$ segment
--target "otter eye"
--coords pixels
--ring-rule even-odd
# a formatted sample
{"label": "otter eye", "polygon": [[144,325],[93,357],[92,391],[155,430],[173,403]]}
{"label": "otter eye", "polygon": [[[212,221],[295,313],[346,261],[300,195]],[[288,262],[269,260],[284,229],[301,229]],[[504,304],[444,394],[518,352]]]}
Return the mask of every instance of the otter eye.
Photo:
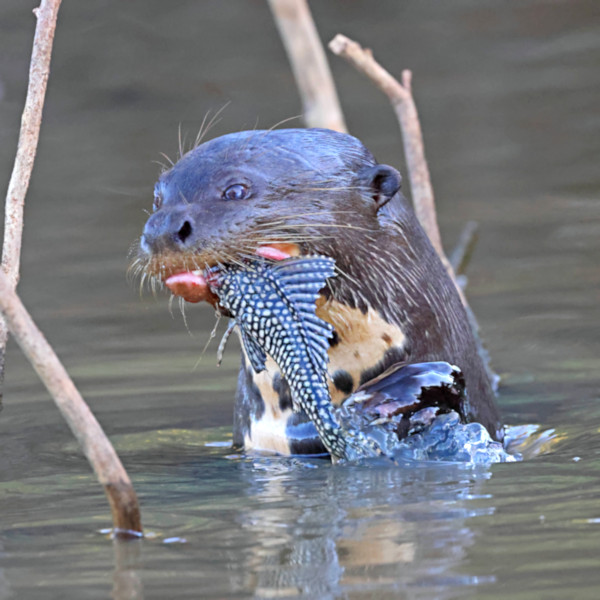
{"label": "otter eye", "polygon": [[153,210],[155,211],[159,209],[162,205],[162,197],[159,195],[155,195],[154,197],[153,206]]}
{"label": "otter eye", "polygon": [[242,200],[247,198],[249,194],[249,189],[247,185],[241,184],[234,184],[225,189],[223,193],[223,198],[226,200]]}

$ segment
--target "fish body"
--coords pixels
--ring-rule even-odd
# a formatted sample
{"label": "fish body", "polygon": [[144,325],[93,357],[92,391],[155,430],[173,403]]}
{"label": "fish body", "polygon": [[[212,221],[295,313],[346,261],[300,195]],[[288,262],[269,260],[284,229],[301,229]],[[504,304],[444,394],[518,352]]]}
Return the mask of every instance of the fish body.
{"label": "fish body", "polygon": [[256,261],[240,267],[235,266],[219,269],[212,279],[211,285],[221,304],[231,315],[239,330],[242,343],[252,367],[257,373],[265,369],[266,354],[270,354],[289,383],[295,410],[302,408],[315,426],[324,445],[334,458],[353,459],[380,454],[371,441],[362,438],[360,432],[346,431],[340,424],[331,401],[327,379],[327,372],[329,340],[333,333],[333,327],[315,315],[316,301],[328,278],[335,276],[335,261],[329,257],[311,256],[284,260],[273,264]]}

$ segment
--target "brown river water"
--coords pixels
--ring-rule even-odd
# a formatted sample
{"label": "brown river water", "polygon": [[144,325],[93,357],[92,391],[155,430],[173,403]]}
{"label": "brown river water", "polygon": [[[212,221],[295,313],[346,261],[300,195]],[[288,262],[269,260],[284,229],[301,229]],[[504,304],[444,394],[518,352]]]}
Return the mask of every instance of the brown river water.
{"label": "brown river water", "polygon": [[[215,365],[215,344],[199,360],[214,319],[208,307],[189,306],[186,326],[176,306],[170,314],[167,294],[143,295],[126,278],[128,248],[142,230],[162,152],[176,156],[178,126],[193,139],[205,114],[229,103],[213,135],[274,124],[301,111],[291,72],[266,4],[263,0],[64,1],[61,9],[41,141],[27,205],[20,293],[119,451],[140,496],[148,540],[117,544],[99,531],[111,526],[107,503],[59,413],[14,343],[9,348],[4,405],[0,417],[0,599],[183,598],[366,598],[597,599],[600,595],[600,5],[597,0],[324,1],[311,3],[323,39],[341,31],[371,47],[392,72],[412,67],[445,244],[450,250],[467,220],[480,222],[480,239],[468,271],[468,295],[502,381],[499,403],[507,424],[533,423],[555,433],[542,454],[525,462],[482,468],[424,464],[412,468],[332,466],[323,461],[235,456],[228,445],[238,352],[232,343],[219,370]],[[7,183],[16,144],[34,25],[32,0],[2,0],[0,7],[0,180]],[[386,98],[338,58],[330,57],[350,128],[381,160],[403,168],[399,133]]]}

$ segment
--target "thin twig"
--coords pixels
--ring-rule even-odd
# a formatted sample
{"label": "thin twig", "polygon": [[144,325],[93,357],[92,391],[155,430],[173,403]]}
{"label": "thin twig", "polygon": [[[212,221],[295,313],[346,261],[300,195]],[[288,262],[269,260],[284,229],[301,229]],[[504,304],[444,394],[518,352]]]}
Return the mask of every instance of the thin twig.
{"label": "thin twig", "polygon": [[457,279],[452,265],[444,253],[437,221],[433,189],[424,150],[423,136],[415,103],[412,94],[412,74],[410,70],[403,70],[400,83],[375,60],[371,51],[363,48],[357,43],[339,33],[329,44],[331,51],[344,58],[369,78],[387,95],[395,110],[400,126],[415,212],[421,224],[453,282],[467,313],[480,355],[484,361],[492,386],[496,385],[497,377],[490,368],[488,359],[479,334],[479,327],[462,288]]}
{"label": "thin twig", "polygon": [[[19,279],[20,260],[22,237],[24,203],[32,171],[38,143],[43,108],[50,67],[52,48],[58,12],[62,0],[41,0],[40,7],[34,10],[37,20],[30,66],[28,90],[21,122],[21,127],[15,161],[8,187],[6,199],[4,234],[2,258],[2,268],[7,277],[11,288],[15,290]],[[2,386],[4,375],[5,354],[8,330],[5,322],[0,318],[0,399],[2,395]]]}
{"label": "thin twig", "polygon": [[58,408],[75,436],[92,467],[108,498],[111,509],[114,533],[118,537],[139,537],[142,533],[140,513],[137,497],[128,475],[113,447],[93,414],[81,396],[58,358],[41,332],[33,321],[14,290],[8,277],[0,270],[0,312],[5,319],[11,332],[52,396]]}
{"label": "thin twig", "polygon": [[423,137],[416,107],[412,94],[411,83],[412,73],[408,70],[402,71],[402,83],[399,82],[375,60],[370,50],[364,49],[356,42],[338,33],[328,46],[333,53],[344,58],[358,70],[371,79],[388,97],[393,106],[400,124],[407,167],[415,212],[419,221],[426,232],[432,244],[442,259],[446,262],[436,217],[434,195],[424,151]]}
{"label": "thin twig", "polygon": [[326,56],[308,5],[306,0],[268,0],[290,62],[303,103],[305,121],[308,127],[320,127],[347,132],[343,115]]}
{"label": "thin twig", "polygon": [[465,273],[468,264],[477,241],[478,224],[474,221],[470,221],[465,224],[457,243],[449,259],[454,271],[457,276]]}

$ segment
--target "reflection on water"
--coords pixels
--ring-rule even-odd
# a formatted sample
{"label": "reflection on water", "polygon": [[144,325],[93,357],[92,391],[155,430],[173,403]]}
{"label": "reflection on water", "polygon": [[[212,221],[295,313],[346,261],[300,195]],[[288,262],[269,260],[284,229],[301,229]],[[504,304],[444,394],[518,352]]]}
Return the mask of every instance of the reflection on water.
{"label": "reflection on water", "polygon": [[468,519],[492,509],[476,509],[468,505],[481,491],[481,485],[491,474],[485,471],[470,470],[454,466],[409,469],[349,467],[345,469],[296,465],[291,470],[288,461],[254,460],[243,464],[242,476],[248,483],[238,522],[258,546],[245,560],[246,586],[262,597],[281,595],[302,595],[315,598],[337,597],[350,591],[388,593],[406,591],[417,585],[440,597],[452,597],[456,592],[455,586],[469,585],[477,580],[457,572],[467,547],[473,543],[473,533],[466,524]]}
{"label": "reflection on water", "polygon": [[115,539],[113,544],[115,559],[115,566],[113,576],[113,584],[112,597],[116,600],[143,600],[144,596],[142,582],[140,574],[138,570],[141,565],[142,542],[138,541],[127,541]]}
{"label": "reflection on water", "polygon": [[[186,533],[187,543],[175,548],[166,547],[161,533],[144,542],[114,542],[115,562],[113,594],[115,598],[143,598],[142,579],[148,597],[165,588],[164,577],[173,569],[189,582],[197,579],[207,597],[250,595],[262,598],[281,597],[332,598],[377,593],[377,597],[454,597],[460,588],[464,598],[474,584],[494,582],[493,572],[485,575],[465,574],[461,566],[476,537],[468,522],[473,518],[493,514],[494,504],[482,488],[492,475],[489,470],[458,465],[419,465],[405,469],[385,467],[332,467],[325,459],[229,458],[213,451],[203,470],[220,469],[227,481],[215,477],[201,485],[195,500],[191,480],[185,496],[173,504],[185,524],[177,530]],[[212,492],[203,493],[210,485],[214,486]],[[216,464],[221,462],[229,463],[227,468]],[[154,517],[155,505],[148,512]]]}
{"label": "reflection on water", "polygon": [[[393,469],[334,468],[325,463],[264,458],[227,458],[229,450],[208,443],[228,439],[238,358],[233,346],[219,371],[211,348],[195,367],[214,320],[211,311],[189,306],[186,327],[176,310],[171,317],[164,296],[140,298],[125,281],[128,245],[140,234],[150,204],[160,151],[176,153],[178,123],[194,137],[205,113],[231,101],[214,133],[270,125],[298,113],[299,104],[287,62],[265,2],[254,0],[203,1],[91,0],[62,5],[40,147],[28,199],[20,292],[116,445],[141,497],[144,524],[156,537],[124,546],[97,532],[110,525],[106,502],[64,423],[14,344],[9,351],[5,405],[0,417],[0,598],[40,599],[123,598],[233,598],[298,596],[332,598],[596,598],[600,585],[599,432],[600,244],[600,118],[600,34],[597,0],[497,2],[458,0],[452,3],[381,0],[365,11],[365,3],[336,0],[311,3],[324,39],[342,30],[370,47],[393,72],[412,67],[444,239],[449,249],[466,220],[480,222],[480,240],[468,272],[468,292],[496,368],[502,375],[500,407],[509,424],[538,423],[542,432],[532,450],[552,448],[552,452],[520,463],[473,470],[451,465]],[[2,0],[0,14],[0,181],[9,180],[24,95],[36,0]],[[401,166],[399,135],[386,100],[341,61],[331,60],[350,127],[382,161]]]}

